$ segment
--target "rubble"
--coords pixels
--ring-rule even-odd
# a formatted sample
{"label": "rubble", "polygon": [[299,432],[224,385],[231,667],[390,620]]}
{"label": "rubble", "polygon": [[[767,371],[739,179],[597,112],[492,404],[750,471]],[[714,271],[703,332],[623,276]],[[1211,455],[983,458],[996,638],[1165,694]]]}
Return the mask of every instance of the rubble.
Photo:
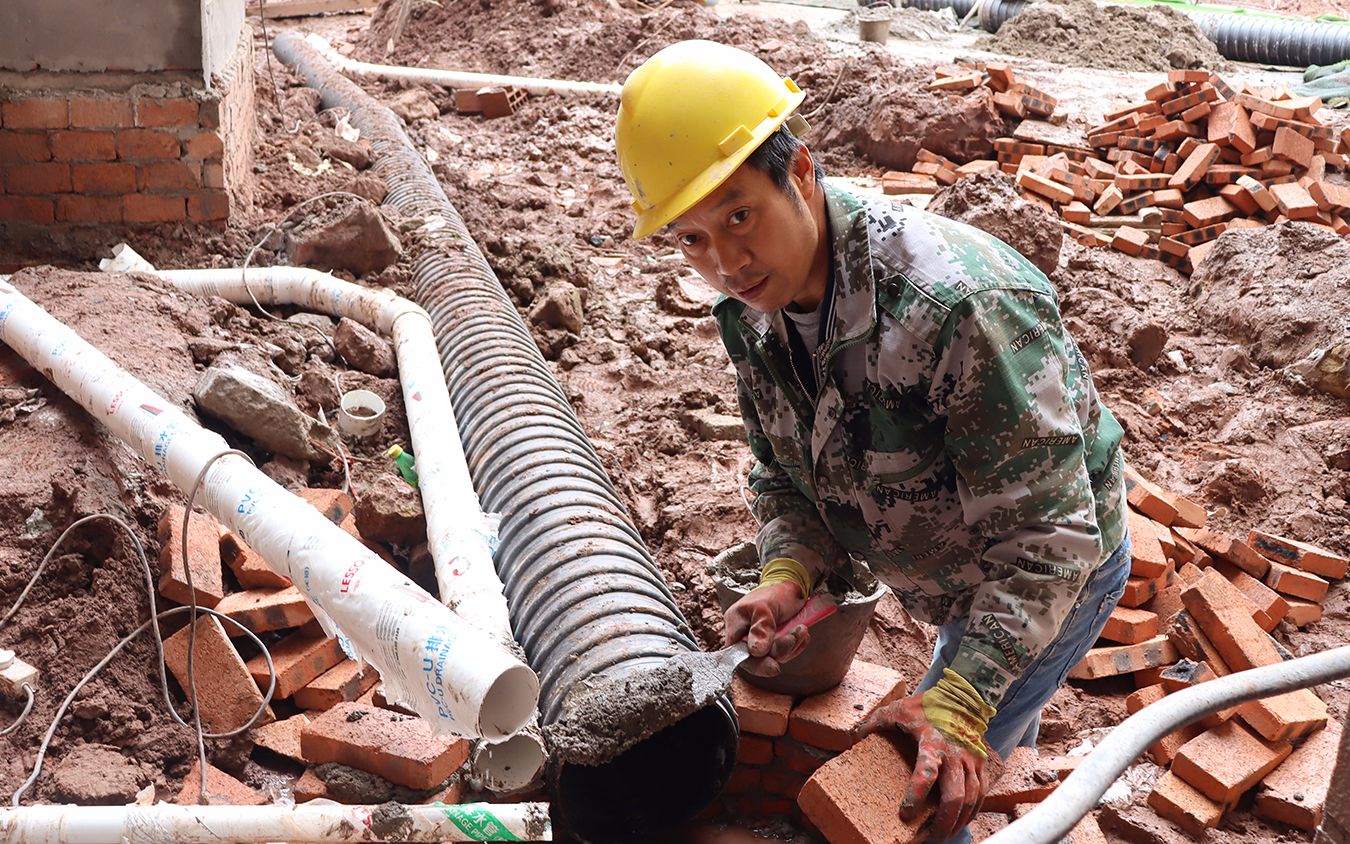
{"label": "rubble", "polygon": [[399,238],[374,206],[364,202],[352,202],[337,207],[332,213],[306,218],[286,234],[286,247],[289,258],[295,265],[327,270],[345,270],[357,276],[378,272],[396,262],[403,251]]}
{"label": "rubble", "polygon": [[314,443],[331,439],[332,430],[325,424],[301,412],[290,395],[277,384],[239,366],[216,366],[206,369],[193,390],[193,399],[202,410],[223,421],[270,452],[299,460],[313,460],[323,458],[323,453]]}
{"label": "rubble", "polygon": [[400,477],[393,474],[381,474],[372,481],[361,485],[357,488],[357,500],[354,512],[356,525],[363,537],[379,542],[386,542],[407,547],[427,541],[427,530],[424,510],[418,492]]}
{"label": "rubble", "polygon": [[397,365],[393,349],[388,342],[364,326],[348,318],[342,318],[333,334],[333,341],[337,352],[349,366],[378,377],[393,377],[397,371]]}

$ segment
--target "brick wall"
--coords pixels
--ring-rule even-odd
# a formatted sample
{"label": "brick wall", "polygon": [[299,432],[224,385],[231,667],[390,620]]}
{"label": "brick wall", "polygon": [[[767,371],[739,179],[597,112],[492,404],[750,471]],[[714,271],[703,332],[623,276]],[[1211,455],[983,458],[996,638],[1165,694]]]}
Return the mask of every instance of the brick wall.
{"label": "brick wall", "polygon": [[46,227],[121,224],[136,226],[181,222],[220,223],[252,202],[251,174],[254,115],[251,56],[242,40],[243,49],[215,90],[195,89],[182,83],[162,84],[144,83],[116,92],[87,88],[35,92],[5,91],[0,102],[0,221]]}

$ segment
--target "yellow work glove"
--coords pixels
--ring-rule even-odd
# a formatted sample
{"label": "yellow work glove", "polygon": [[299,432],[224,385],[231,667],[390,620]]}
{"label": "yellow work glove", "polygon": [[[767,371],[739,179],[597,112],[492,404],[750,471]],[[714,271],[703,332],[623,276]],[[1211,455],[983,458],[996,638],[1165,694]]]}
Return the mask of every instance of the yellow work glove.
{"label": "yellow work glove", "polygon": [[755,589],[783,582],[791,582],[798,586],[803,600],[811,593],[811,578],[805,566],[798,561],[788,558],[780,557],[772,560],[763,566],[758,584]]}
{"label": "yellow work glove", "polygon": [[984,735],[997,710],[986,702],[964,677],[949,668],[944,670],[943,676],[934,686],[922,695],[922,707],[927,720],[940,732],[949,739],[960,744],[981,758],[988,758],[984,746]]}

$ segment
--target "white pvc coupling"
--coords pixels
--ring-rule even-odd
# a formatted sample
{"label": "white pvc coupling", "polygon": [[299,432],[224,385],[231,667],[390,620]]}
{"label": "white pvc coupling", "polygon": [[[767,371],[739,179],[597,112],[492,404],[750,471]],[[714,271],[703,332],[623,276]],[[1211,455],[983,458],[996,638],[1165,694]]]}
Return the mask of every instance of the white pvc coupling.
{"label": "white pvc coupling", "polygon": [[[497,638],[460,618],[304,501],[288,492],[239,456],[228,455],[214,461],[203,480],[200,497],[205,507],[304,593],[331,634],[334,624],[354,656],[369,661],[378,669],[389,693],[423,717],[439,733],[501,740],[531,721],[538,699],[538,677]],[[149,389],[12,286],[0,282],[0,339],[184,490],[190,489],[207,463],[230,448],[224,439],[194,422],[180,409]],[[410,317],[424,322],[424,313]]]}

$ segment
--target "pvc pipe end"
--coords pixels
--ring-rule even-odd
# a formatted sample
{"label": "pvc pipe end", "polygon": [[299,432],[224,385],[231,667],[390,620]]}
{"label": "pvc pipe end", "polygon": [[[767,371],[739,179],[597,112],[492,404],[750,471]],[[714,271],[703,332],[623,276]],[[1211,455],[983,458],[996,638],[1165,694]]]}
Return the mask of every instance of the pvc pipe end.
{"label": "pvc pipe end", "polygon": [[481,742],[474,758],[474,767],[483,781],[485,787],[498,794],[509,794],[531,788],[540,781],[547,756],[541,737],[534,731],[526,731],[497,744]]}
{"label": "pvc pipe end", "polygon": [[479,735],[490,741],[500,741],[516,734],[534,718],[539,697],[539,681],[537,675],[528,667],[523,664],[517,664],[505,669],[494,681],[484,697],[480,709]]}

